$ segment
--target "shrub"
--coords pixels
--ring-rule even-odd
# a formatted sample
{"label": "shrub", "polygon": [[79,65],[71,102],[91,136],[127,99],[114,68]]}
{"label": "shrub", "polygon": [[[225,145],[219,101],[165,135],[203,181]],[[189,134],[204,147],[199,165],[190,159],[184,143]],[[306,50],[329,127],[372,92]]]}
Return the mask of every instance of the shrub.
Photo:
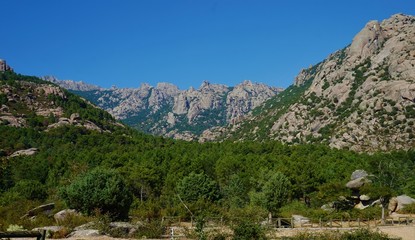
{"label": "shrub", "polygon": [[20,197],[21,197],[28,200],[45,200],[47,196],[46,192],[46,188],[39,181],[33,180],[21,180],[10,190],[17,193],[18,193]]}
{"label": "shrub", "polygon": [[341,235],[341,239],[347,240],[351,239],[368,240],[384,240],[391,239],[386,234],[377,232],[374,232],[367,229],[362,228],[352,232],[347,232]]}
{"label": "shrub", "polygon": [[201,199],[205,199],[211,201],[215,201],[220,198],[218,185],[215,180],[210,179],[207,175],[203,173],[197,174],[193,172],[187,176],[182,179],[178,184],[177,189],[180,196],[183,200],[189,202],[193,202],[197,201]]}
{"label": "shrub", "polygon": [[410,214],[415,214],[415,203],[407,205],[399,212]]}
{"label": "shrub", "polygon": [[68,207],[76,209],[87,215],[91,215],[98,209],[101,213],[109,215],[112,219],[127,219],[130,206],[132,202],[132,194],[123,180],[120,175],[114,171],[98,168],[79,177],[71,184],[60,191],[62,197],[68,206]]}
{"label": "shrub", "polygon": [[159,221],[148,221],[150,222],[146,222],[141,226],[139,228],[134,235],[134,237],[139,238],[145,239],[148,238],[160,238],[166,231],[166,227],[164,223]]}
{"label": "shrub", "polygon": [[243,221],[238,224],[238,225],[234,226],[233,230],[234,232],[233,239],[238,240],[264,240],[268,238],[266,238],[264,229],[258,224],[247,221]]}
{"label": "shrub", "polygon": [[292,237],[285,238],[285,239],[298,240],[308,239],[319,240],[331,240],[335,239],[340,240],[376,240],[384,240],[391,239],[393,238],[389,238],[386,234],[382,233],[374,232],[367,229],[362,228],[354,231],[341,233],[342,232],[334,231],[332,232],[328,231],[317,233],[305,232],[301,232]]}

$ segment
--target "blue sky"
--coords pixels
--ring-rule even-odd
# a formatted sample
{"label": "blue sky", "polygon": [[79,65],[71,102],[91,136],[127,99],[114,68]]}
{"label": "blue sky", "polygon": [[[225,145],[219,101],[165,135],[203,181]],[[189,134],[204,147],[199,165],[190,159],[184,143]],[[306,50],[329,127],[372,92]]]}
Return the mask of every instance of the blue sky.
{"label": "blue sky", "polygon": [[0,39],[0,58],[4,59],[19,73],[38,76],[53,75],[60,79],[69,79],[109,87],[113,85],[120,87],[138,87],[145,82],[154,86],[158,82],[169,82],[177,85],[182,89],[192,87],[199,87],[203,80],[233,86],[246,79],[274,86],[286,87],[292,84],[294,78],[301,69],[321,61],[331,53],[348,45],[354,37],[369,20],[383,20],[398,12],[415,16],[415,2],[411,0],[351,0],[345,1],[311,0],[270,1],[262,0],[83,0],[2,0],[0,4],[2,33]]}

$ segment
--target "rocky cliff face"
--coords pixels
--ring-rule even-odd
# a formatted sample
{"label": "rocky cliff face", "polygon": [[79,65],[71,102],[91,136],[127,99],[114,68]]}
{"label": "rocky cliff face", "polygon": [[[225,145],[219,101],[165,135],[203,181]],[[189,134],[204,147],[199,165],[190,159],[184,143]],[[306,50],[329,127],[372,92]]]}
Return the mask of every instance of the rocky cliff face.
{"label": "rocky cliff face", "polygon": [[9,65],[8,66],[5,60],[1,59],[0,60],[0,72],[10,71],[14,71],[13,70]]}
{"label": "rocky cliff face", "polygon": [[107,111],[116,118],[122,120],[126,123],[151,134],[162,135],[178,139],[191,140],[197,139],[203,131],[212,127],[222,126],[240,121],[253,109],[283,90],[282,89],[246,81],[232,88],[225,85],[211,83],[204,81],[198,89],[179,90],[175,85],[167,83],[159,83],[154,87],[144,83],[138,88],[118,88],[104,89],[78,82],[68,81],[59,81],[55,79],[54,82],[84,97]]}
{"label": "rocky cliff face", "polygon": [[262,139],[266,138],[279,140],[289,143],[306,142],[322,142],[336,148],[349,148],[357,151],[370,150],[380,150],[407,149],[415,146],[415,104],[413,100],[415,96],[415,17],[398,14],[381,22],[371,21],[355,36],[350,46],[332,54],[322,62],[307,69],[302,70],[295,80],[294,85],[266,104],[261,113],[242,124],[233,125],[222,137],[249,139]]}

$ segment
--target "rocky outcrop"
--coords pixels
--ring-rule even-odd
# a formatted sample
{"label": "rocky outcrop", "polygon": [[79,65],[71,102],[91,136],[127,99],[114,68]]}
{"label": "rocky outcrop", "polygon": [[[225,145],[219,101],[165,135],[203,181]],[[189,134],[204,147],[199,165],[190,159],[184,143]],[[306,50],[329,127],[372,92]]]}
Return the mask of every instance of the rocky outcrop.
{"label": "rocky outcrop", "polygon": [[92,122],[87,120],[83,120],[81,119],[79,114],[78,113],[75,113],[71,114],[70,118],[64,118],[64,117],[57,119],[59,120],[55,123],[48,125],[47,130],[60,127],[67,125],[71,125],[79,127],[83,127],[89,130],[93,130],[95,131],[102,132],[102,129]]}
{"label": "rocky outcrop", "polygon": [[[26,112],[33,112],[33,114],[45,117],[53,116],[56,117],[60,117],[64,114],[63,109],[54,102],[49,100],[53,95],[61,99],[66,99],[66,95],[62,89],[56,86],[45,84],[36,84],[36,83],[20,81],[18,88],[15,86],[4,85],[0,86],[0,95],[5,96],[5,103],[0,106],[0,124],[16,127],[28,127]],[[24,94],[20,93],[24,92]]]}
{"label": "rocky outcrop", "polygon": [[9,65],[8,66],[5,60],[1,59],[0,60],[0,72],[10,71],[14,71],[13,70]]}
{"label": "rocky outcrop", "polygon": [[366,171],[362,170],[357,170],[353,172],[351,176],[351,180],[346,184],[346,187],[352,189],[358,189],[363,186],[363,185],[372,182],[370,181],[372,180],[368,179],[369,175]]}
{"label": "rocky outcrop", "polygon": [[227,117],[230,123],[235,123],[242,120],[251,110],[259,106],[269,99],[275,95],[275,92],[279,92],[283,90],[281,89],[271,88],[263,84],[255,84],[250,81],[245,81],[240,84],[236,85],[233,90],[229,92],[226,99],[227,109]]}
{"label": "rocky outcrop", "polygon": [[39,150],[36,148],[29,148],[31,149],[20,150],[15,152],[8,157],[10,158],[22,156],[28,156],[35,155]]}
{"label": "rocky outcrop", "polygon": [[96,237],[103,236],[103,234],[101,234],[99,230],[91,229],[86,229],[84,230],[76,230],[69,234],[68,237],[73,238],[79,238],[92,237]]}
{"label": "rocky outcrop", "polygon": [[76,216],[80,216],[80,214],[74,209],[64,209],[54,214],[54,216],[53,216],[56,222],[60,224],[67,220],[71,217]]}
{"label": "rocky outcrop", "polygon": [[397,212],[400,210],[401,210],[407,205],[413,204],[415,203],[415,199],[410,197],[406,195],[399,195],[401,196],[394,197],[389,200],[389,203],[388,208],[390,213]]}
{"label": "rocky outcrop", "polygon": [[221,138],[256,139],[270,139],[279,140],[289,144],[300,143],[325,143],[334,148],[344,148],[356,151],[366,151],[408,149],[415,146],[415,104],[412,100],[415,96],[415,17],[398,14],[381,22],[371,21],[354,37],[352,43],[343,49],[329,55],[324,61],[301,71],[295,79],[294,85],[289,88],[288,92],[282,94],[285,98],[277,98],[265,106],[261,114],[248,119],[243,123],[232,126]]}
{"label": "rocky outcrop", "polygon": [[23,216],[21,217],[23,218],[37,216],[35,215],[42,214],[49,215],[53,209],[54,209],[55,205],[54,203],[51,203],[47,204],[41,205],[30,210]]}
{"label": "rocky outcrop", "polygon": [[74,91],[107,111],[116,118],[149,133],[185,140],[197,140],[202,132],[213,127],[222,126],[240,121],[249,114],[251,110],[260,105],[281,91],[281,88],[270,87],[262,84],[245,81],[233,88],[220,84],[213,84],[205,80],[198,89],[192,87],[186,90],[179,90],[177,86],[167,83],[159,83],[154,87],[144,83],[138,88],[120,88],[83,90],[88,89],[83,82],[78,82],[76,86],[68,85],[68,81],[60,82],[54,78],[53,82]]}
{"label": "rocky outcrop", "polygon": [[71,125],[101,132],[104,128],[108,129],[114,126],[120,126],[120,124],[115,122],[108,114],[102,114],[102,118],[97,120],[97,117],[82,117],[77,113],[72,113],[78,109],[81,111],[86,108],[96,107],[89,102],[69,94],[66,90],[58,86],[33,77],[29,77],[21,75],[14,75],[12,74],[8,77],[13,76],[11,83],[4,81],[0,81],[0,125],[4,125],[14,127],[31,127],[41,131],[67,125]]}

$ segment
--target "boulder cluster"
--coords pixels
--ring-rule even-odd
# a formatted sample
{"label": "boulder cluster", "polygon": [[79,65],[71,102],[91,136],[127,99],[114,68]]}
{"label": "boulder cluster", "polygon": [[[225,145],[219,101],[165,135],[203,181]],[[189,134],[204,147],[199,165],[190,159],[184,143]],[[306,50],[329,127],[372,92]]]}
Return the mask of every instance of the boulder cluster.
{"label": "boulder cluster", "polygon": [[370,197],[370,193],[366,194],[361,194],[360,191],[362,187],[373,182],[369,179],[374,176],[369,174],[364,170],[355,170],[351,175],[350,181],[346,182],[346,187],[352,190],[352,196],[340,196],[338,200],[322,206],[322,209],[329,211],[338,210],[345,210],[353,208],[361,209],[365,209],[369,207],[378,206],[384,206],[388,208],[390,214],[395,213],[402,209],[407,205],[415,203],[415,199],[405,195],[396,196],[389,199],[374,199]]}

